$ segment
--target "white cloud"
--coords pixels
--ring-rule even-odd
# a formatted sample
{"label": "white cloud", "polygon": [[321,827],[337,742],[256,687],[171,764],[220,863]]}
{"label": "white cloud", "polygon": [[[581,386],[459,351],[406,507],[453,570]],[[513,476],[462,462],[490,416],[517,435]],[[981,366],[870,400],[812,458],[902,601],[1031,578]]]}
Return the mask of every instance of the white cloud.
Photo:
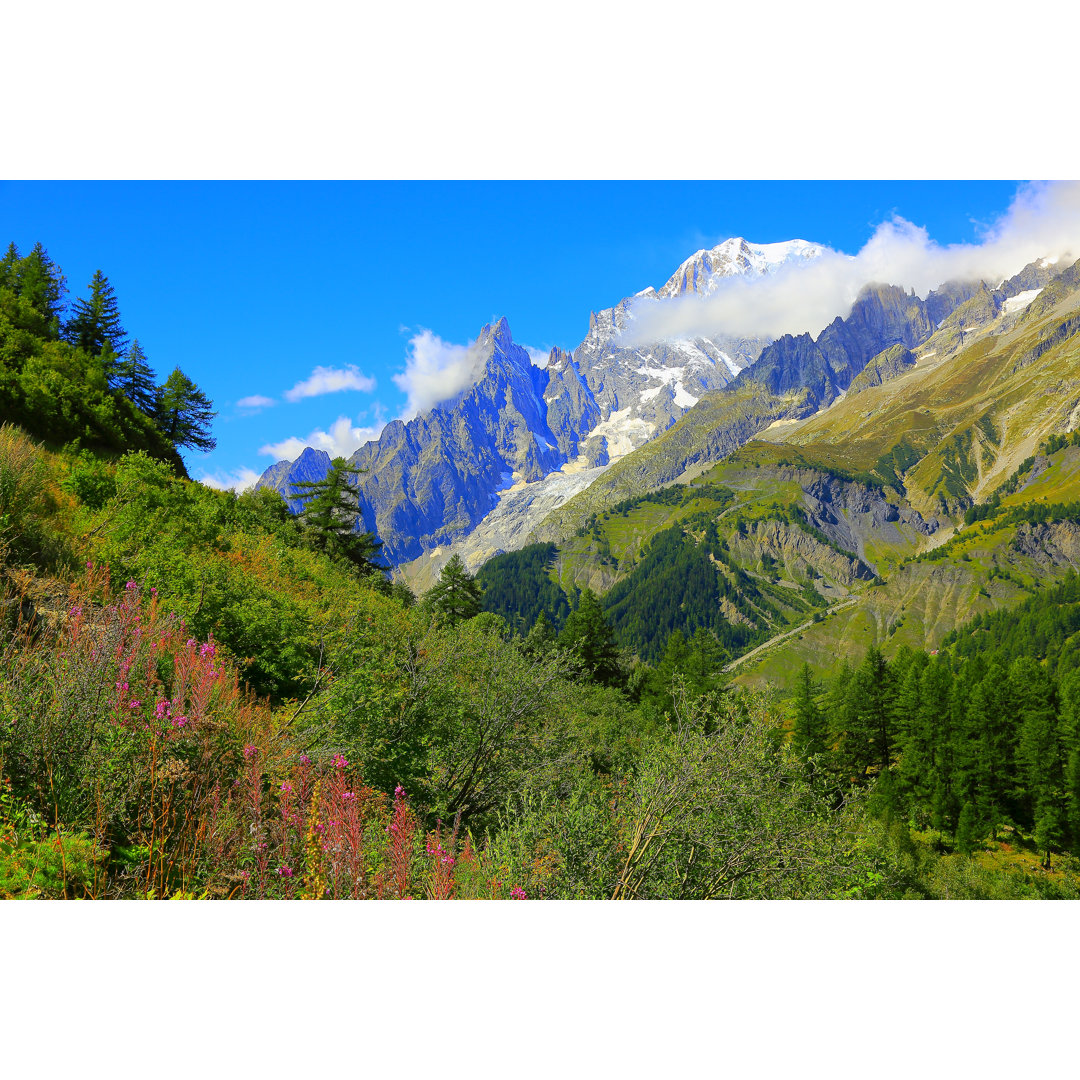
{"label": "white cloud", "polygon": [[731,277],[705,299],[692,295],[668,301],[642,299],[633,306],[634,320],[622,335],[622,344],[629,345],[668,339],[723,334],[778,337],[785,333],[820,332],[834,317],[847,315],[862,286],[872,282],[892,284],[912,289],[921,296],[947,281],[986,279],[995,285],[1040,257],[1080,256],[1080,182],[1035,183],[1021,187],[1007,212],[985,233],[981,242],[943,246],[933,241],[926,230],[898,217],[881,225],[855,257],[828,250],[817,260],[782,268],[766,278]]}
{"label": "white cloud", "polygon": [[276,405],[275,399],[259,395],[251,395],[238,400],[235,404],[241,409],[257,411],[269,407]]}
{"label": "white cloud", "polygon": [[521,346],[526,350],[533,365],[539,368],[546,368],[550,358],[550,350],[546,350],[538,349],[528,345]]}
{"label": "white cloud", "polygon": [[473,384],[481,372],[484,358],[475,346],[475,341],[465,346],[446,342],[430,330],[422,329],[410,339],[405,371],[392,376],[394,382],[409,397],[400,418],[406,420],[452,398]]}
{"label": "white cloud", "polygon": [[350,365],[343,369],[317,366],[309,377],[285,392],[283,396],[292,403],[302,399],[341,391],[352,390],[369,393],[375,389],[376,382],[373,377],[365,375],[354,365]]}
{"label": "white cloud", "polygon": [[218,472],[213,474],[205,474],[199,478],[199,482],[217,490],[233,490],[241,492],[253,487],[258,480],[261,474],[246,467],[242,466],[231,473]]}
{"label": "white cloud", "polygon": [[266,444],[259,449],[259,454],[270,456],[277,460],[295,460],[307,446],[327,452],[331,457],[348,456],[365,443],[377,438],[385,425],[380,417],[373,426],[355,427],[349,417],[339,416],[327,431],[316,429],[303,439],[293,436],[276,443]]}

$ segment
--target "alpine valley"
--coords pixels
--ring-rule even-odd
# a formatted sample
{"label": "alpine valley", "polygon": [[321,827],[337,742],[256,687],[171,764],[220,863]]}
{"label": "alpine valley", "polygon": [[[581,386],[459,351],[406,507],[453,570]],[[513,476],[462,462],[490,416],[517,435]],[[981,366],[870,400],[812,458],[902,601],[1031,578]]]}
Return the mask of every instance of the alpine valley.
{"label": "alpine valley", "polygon": [[501,317],[483,326],[465,354],[471,378],[451,399],[389,424],[346,459],[309,446],[240,493],[189,480],[181,450],[214,447],[212,401],[178,367],[159,385],[142,346],[121,325],[120,300],[102,270],[70,306],[64,276],[41,243],[26,255],[13,242],[0,262],[0,897],[345,899],[1080,898],[1080,253],[1045,229],[996,262],[948,249],[939,264],[967,269],[911,288],[911,261],[865,263],[804,239],[760,245],[738,237],[692,255],[664,282],[591,314],[582,343],[537,360]]}
{"label": "alpine valley", "polygon": [[[488,586],[489,608],[527,630],[541,608],[503,600],[501,583],[530,567],[560,594],[544,612],[557,629],[583,589],[597,593],[622,645],[655,662],[673,630],[688,638],[705,628],[727,646],[738,682],[788,686],[805,660],[824,674],[872,646],[937,649],[946,635],[973,616],[1021,601],[1037,580],[1061,578],[1076,567],[1080,535],[1068,520],[1029,525],[1009,518],[1012,506],[1072,500],[1073,448],[1039,452],[1080,425],[1080,270],[1066,258],[1036,260],[1005,281],[946,281],[923,298],[888,283],[864,286],[848,313],[819,332],[770,340],[723,335],[626,346],[623,334],[646,305],[711,294],[729,276],[763,277],[819,257],[824,248],[802,240],[758,246],[738,237],[688,258],[659,290],[649,288],[589,318],[589,335],[571,354],[554,348],[543,368],[513,341],[507,319],[483,327],[475,344],[476,379],[465,393],[407,422],[395,421],[351,457],[360,493],[358,526],[377,535],[386,561],[417,593],[428,590],[454,554]],[[330,456],[310,448],[294,461],[275,464],[258,481],[299,507],[294,484],[325,478]],[[642,627],[642,592],[664,597]],[[994,496],[997,515],[965,522]],[[668,563],[700,564],[701,576]]]}

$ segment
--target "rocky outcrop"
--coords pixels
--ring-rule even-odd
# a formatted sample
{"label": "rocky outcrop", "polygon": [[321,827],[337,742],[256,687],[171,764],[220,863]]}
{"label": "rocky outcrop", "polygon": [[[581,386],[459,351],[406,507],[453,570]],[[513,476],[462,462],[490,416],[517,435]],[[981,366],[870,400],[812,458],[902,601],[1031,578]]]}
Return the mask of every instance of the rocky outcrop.
{"label": "rocky outcrop", "polygon": [[783,567],[783,577],[793,581],[804,581],[822,578],[829,584],[849,590],[857,581],[871,579],[873,573],[856,557],[836,551],[796,525],[772,519],[756,521],[745,534],[734,532],[727,537],[728,548],[742,565],[752,566],[765,555]]}
{"label": "rocky outcrop", "polygon": [[256,489],[266,487],[279,492],[285,500],[293,513],[299,513],[303,506],[304,500],[296,497],[296,485],[305,482],[317,482],[325,478],[331,467],[331,457],[325,452],[306,447],[295,461],[280,461],[266,471],[255,485]]}
{"label": "rocky outcrop", "polygon": [[803,502],[810,524],[818,529],[833,543],[845,551],[852,552],[873,569],[877,569],[873,557],[867,555],[868,545],[899,550],[909,546],[914,549],[918,537],[932,535],[941,525],[936,519],[927,520],[917,511],[905,504],[889,501],[880,489],[805,470],[792,470],[779,475],[799,483],[804,493]]}
{"label": "rocky outcrop", "polygon": [[[469,389],[420,417],[388,424],[378,439],[357,450],[350,461],[365,471],[359,480],[366,523],[382,539],[384,556],[395,566],[463,538],[501,502],[502,494],[514,484],[533,484],[573,461],[578,469],[599,470],[638,448],[677,421],[703,395],[726,385],[759,355],[766,339],[722,338],[622,347],[620,335],[633,321],[636,303],[657,302],[657,293],[650,288],[612,308],[591,314],[588,336],[572,354],[554,348],[544,369],[532,364],[525,350],[513,342],[506,319],[484,327],[474,347],[478,357],[477,379]],[[764,273],[788,259],[815,257],[821,249],[801,241],[757,247],[738,239],[687,261],[694,264],[692,291],[731,274]],[[259,481],[290,498],[294,481],[321,478],[329,467],[329,456],[309,449],[294,463],[278,462]],[[551,491],[577,487],[557,481]],[[496,535],[506,533],[503,524],[497,524]],[[669,281],[671,295],[680,291]]]}
{"label": "rocky outcrop", "polygon": [[904,373],[915,365],[914,355],[907,347],[898,344],[892,346],[875,356],[852,382],[848,390],[849,397],[873,386],[878,386]]}
{"label": "rocky outcrop", "polygon": [[1080,525],[1073,522],[1064,521],[1051,524],[1035,524],[1023,523],[1019,525],[1011,546],[1020,555],[1030,559],[1042,568],[1066,566],[1080,567]]}

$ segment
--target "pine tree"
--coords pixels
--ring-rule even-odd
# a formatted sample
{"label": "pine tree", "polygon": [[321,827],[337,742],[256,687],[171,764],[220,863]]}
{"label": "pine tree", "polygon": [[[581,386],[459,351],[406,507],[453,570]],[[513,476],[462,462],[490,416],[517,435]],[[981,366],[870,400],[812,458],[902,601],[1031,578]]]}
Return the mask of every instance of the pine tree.
{"label": "pine tree", "polygon": [[0,261],[0,289],[15,289],[15,267],[20,260],[20,256],[16,245],[12,240],[4,256]]}
{"label": "pine tree", "polygon": [[586,589],[580,596],[577,608],[569,615],[558,640],[560,646],[577,650],[587,673],[596,681],[606,685],[617,685],[622,679],[614,643],[614,631],[604,614],[597,598],[591,589]]}
{"label": "pine tree", "polygon": [[824,753],[828,750],[827,742],[828,734],[825,718],[817,702],[817,695],[820,689],[808,663],[804,663],[796,684],[794,700],[794,720],[793,743],[797,751],[806,758],[813,757]]}
{"label": "pine tree", "polygon": [[126,354],[114,364],[115,387],[138,408],[145,413],[153,414],[156,406],[157,394],[153,372],[148,363],[147,358],[136,338]]}
{"label": "pine tree", "polygon": [[1080,851],[1080,670],[1073,670],[1063,677],[1060,684],[1062,703],[1061,728],[1063,745],[1066,757],[1064,784],[1066,801],[1066,827],[1073,849]]}
{"label": "pine tree", "polygon": [[894,687],[888,665],[880,650],[872,646],[861,665],[852,675],[843,704],[841,719],[843,738],[840,749],[845,764],[857,775],[864,774],[869,767],[875,764],[883,771],[888,769],[891,759],[894,727],[893,708]]}
{"label": "pine tree", "polygon": [[483,591],[482,587],[466,569],[459,555],[454,554],[444,567],[437,582],[425,595],[425,600],[452,624],[475,617],[481,611]]}
{"label": "pine tree", "polygon": [[523,650],[529,656],[537,659],[545,655],[556,645],[557,635],[554,627],[548,619],[545,612],[541,610],[523,642]]}
{"label": "pine tree", "polygon": [[358,532],[360,489],[349,479],[363,471],[349,464],[345,457],[335,457],[324,480],[301,482],[293,485],[295,496],[305,500],[300,517],[312,536],[316,547],[331,556],[348,560],[364,574],[375,573],[378,569],[375,559],[380,544],[371,532]]}
{"label": "pine tree", "polygon": [[185,446],[206,452],[213,450],[216,446],[216,439],[211,435],[210,426],[213,417],[217,415],[210,400],[179,368],[175,368],[162,387],[158,388],[154,408],[154,417],[159,429],[176,447]]}
{"label": "pine tree", "polygon": [[78,299],[72,304],[73,314],[65,329],[66,338],[71,343],[95,356],[100,356],[107,346],[117,357],[125,352],[127,341],[126,332],[121,324],[119,310],[114,289],[100,270],[96,270],[90,284],[90,296],[86,299]]}
{"label": "pine tree", "polygon": [[978,838],[977,834],[978,828],[977,816],[974,804],[969,801],[965,801],[960,812],[955,836],[957,850],[966,855],[970,855]]}
{"label": "pine tree", "polygon": [[1030,657],[1021,656],[1009,668],[1009,681],[1017,706],[1017,714],[1020,724],[1016,755],[1033,824],[1038,824],[1040,812],[1049,820],[1050,816],[1048,809],[1063,788],[1063,769],[1062,752],[1052,683],[1042,665]]}
{"label": "pine tree", "polygon": [[[67,291],[66,280],[59,268],[51,259],[43,245],[39,241],[30,254],[16,263],[12,275],[16,293],[37,311],[48,327],[48,335],[54,339],[60,338],[60,318],[64,309]],[[9,258],[15,249],[12,243],[5,260]]]}

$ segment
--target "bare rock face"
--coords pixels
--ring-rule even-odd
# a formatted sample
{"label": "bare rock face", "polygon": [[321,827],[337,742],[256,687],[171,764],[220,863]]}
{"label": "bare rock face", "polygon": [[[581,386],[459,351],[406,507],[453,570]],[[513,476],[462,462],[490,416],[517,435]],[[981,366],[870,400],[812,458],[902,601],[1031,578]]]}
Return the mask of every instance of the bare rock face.
{"label": "bare rock face", "polygon": [[256,489],[266,487],[279,492],[285,499],[292,513],[299,513],[304,501],[295,497],[297,484],[307,482],[316,482],[325,478],[331,467],[331,458],[326,452],[307,447],[295,461],[280,461],[266,471],[255,485]]}
{"label": "bare rock face", "polygon": [[1080,564],[1080,526],[1073,522],[1064,521],[1051,524],[1040,524],[1020,523],[1012,545],[1017,552],[1045,568],[1067,566],[1077,568]]}

